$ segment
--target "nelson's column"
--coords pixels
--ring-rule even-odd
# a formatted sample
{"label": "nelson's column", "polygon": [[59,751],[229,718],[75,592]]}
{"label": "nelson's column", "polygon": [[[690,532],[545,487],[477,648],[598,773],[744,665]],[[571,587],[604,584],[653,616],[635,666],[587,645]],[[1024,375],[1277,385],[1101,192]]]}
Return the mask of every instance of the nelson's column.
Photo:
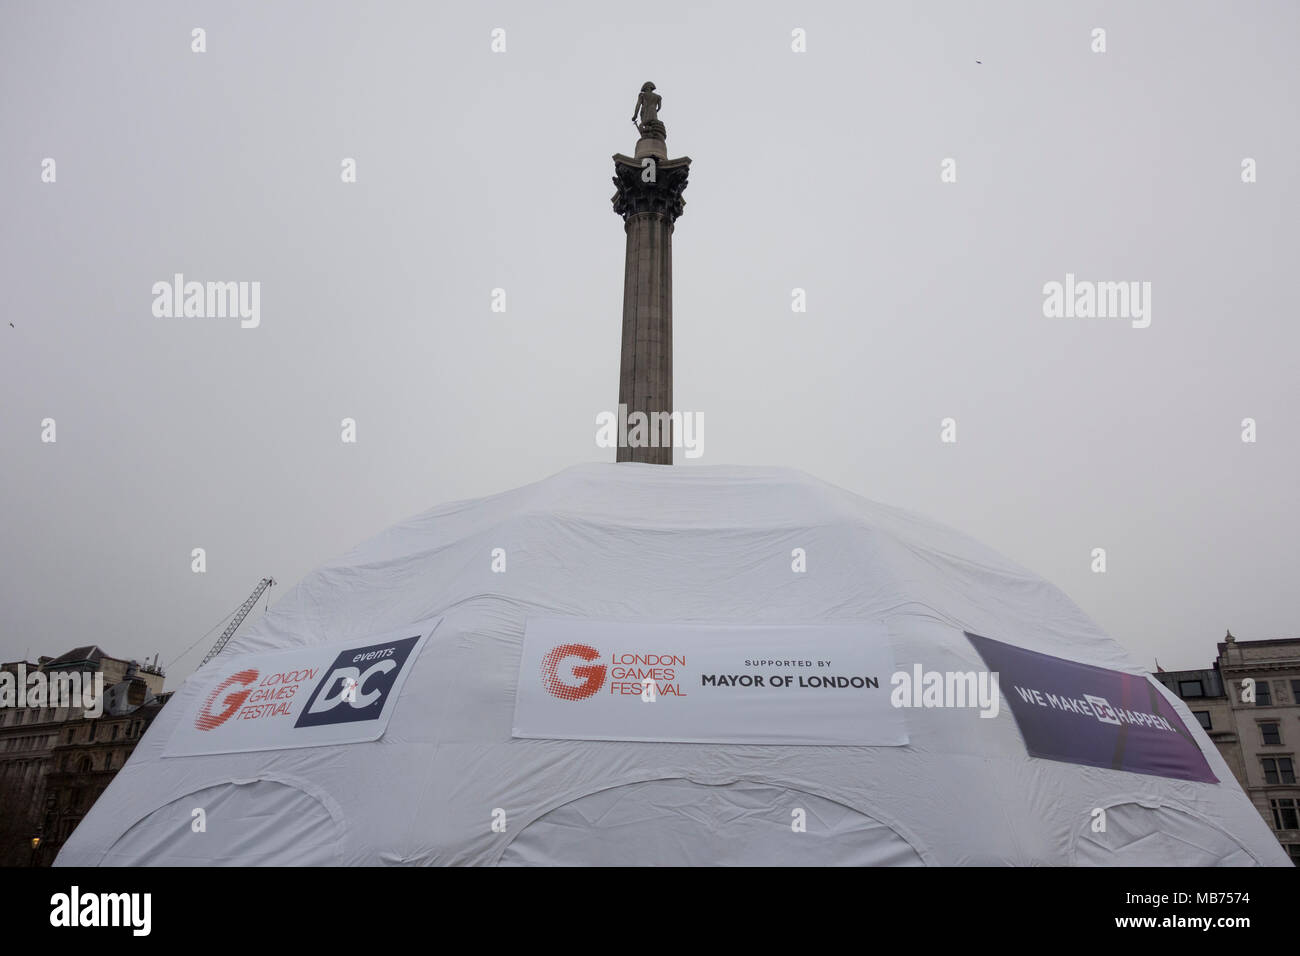
{"label": "nelson's column", "polygon": [[[673,464],[673,432],[670,416],[673,409],[672,338],[672,235],[676,219],[683,213],[690,158],[667,159],[665,125],[657,118],[662,99],[651,82],[643,84],[632,118],[640,133],[633,157],[614,154],[616,192],[612,199],[614,212],[624,217],[626,248],[619,397],[620,411],[620,435],[629,434],[628,448],[620,441],[616,460],[669,465]],[[636,412],[642,413],[647,427],[638,430]],[[648,436],[646,443],[630,447],[639,434]],[[622,420],[624,412],[629,417],[626,428]]]}

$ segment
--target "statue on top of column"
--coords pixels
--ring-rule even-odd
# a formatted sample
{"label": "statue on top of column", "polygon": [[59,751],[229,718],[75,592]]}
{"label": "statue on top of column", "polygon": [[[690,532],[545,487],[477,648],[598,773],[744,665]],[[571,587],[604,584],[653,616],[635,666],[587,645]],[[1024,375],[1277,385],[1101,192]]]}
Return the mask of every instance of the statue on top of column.
{"label": "statue on top of column", "polygon": [[[632,120],[643,138],[666,140],[666,127],[658,118],[658,112],[662,103],[662,97],[654,92],[655,86],[651,81],[643,84],[634,109]],[[640,118],[638,123],[638,113]]]}

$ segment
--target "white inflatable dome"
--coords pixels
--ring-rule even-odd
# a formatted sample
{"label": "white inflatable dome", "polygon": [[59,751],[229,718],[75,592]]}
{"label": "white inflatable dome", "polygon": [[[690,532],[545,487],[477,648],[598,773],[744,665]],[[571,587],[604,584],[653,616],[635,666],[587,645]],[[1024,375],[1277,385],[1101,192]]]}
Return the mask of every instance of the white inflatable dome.
{"label": "white inflatable dome", "polygon": [[[306,577],[265,616],[183,684],[58,856],[57,865],[243,864],[442,865],[662,864],[1033,865],[1289,865],[1289,860],[1185,705],[1150,680],[1198,744],[1217,784],[1032,757],[1008,705],[991,720],[943,709],[903,709],[907,743],[901,746],[647,742],[513,737],[520,670],[526,620],[557,617],[649,624],[860,625],[867,621],[898,669],[985,670],[966,632],[1080,663],[1142,676],[1143,670],[1060,591],[969,538],[912,514],[868,501],[796,471],[770,468],[590,464],[487,499],[447,504],[400,524]],[[208,694],[215,668],[238,656],[320,645],[356,644],[436,618],[442,620],[411,662],[380,739],[291,749],[163,757],[168,741]],[[1098,807],[1108,814],[1104,833],[1089,826]],[[806,572],[791,570],[796,547],[806,553]],[[206,832],[191,827],[194,809],[204,809]],[[509,562],[504,574],[492,568],[498,547]]]}

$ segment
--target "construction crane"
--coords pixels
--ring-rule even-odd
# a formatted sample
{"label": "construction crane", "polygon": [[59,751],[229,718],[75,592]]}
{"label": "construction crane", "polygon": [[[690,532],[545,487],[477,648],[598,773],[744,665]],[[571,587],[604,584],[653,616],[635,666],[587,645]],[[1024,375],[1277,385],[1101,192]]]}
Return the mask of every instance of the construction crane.
{"label": "construction crane", "polygon": [[262,579],[237,611],[229,624],[200,664],[200,668],[219,654],[265,591],[276,584],[272,578],[268,577]]}

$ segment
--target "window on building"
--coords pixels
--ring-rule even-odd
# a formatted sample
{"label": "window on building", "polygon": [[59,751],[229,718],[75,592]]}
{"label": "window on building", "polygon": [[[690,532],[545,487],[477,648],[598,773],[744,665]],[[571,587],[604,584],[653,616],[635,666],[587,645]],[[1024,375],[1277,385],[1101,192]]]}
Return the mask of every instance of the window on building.
{"label": "window on building", "polygon": [[1208,731],[1212,729],[1211,718],[1209,711],[1195,711],[1193,713],[1201,727]]}
{"label": "window on building", "polygon": [[1300,845],[1296,844],[1286,846],[1294,866],[1300,866]]}
{"label": "window on building", "polygon": [[1262,742],[1266,745],[1279,745],[1282,743],[1280,735],[1280,724],[1277,722],[1261,722],[1259,725],[1262,735]]}
{"label": "window on building", "polygon": [[1255,688],[1256,696],[1256,706],[1272,706],[1270,686],[1268,681],[1264,680],[1257,680]]}
{"label": "window on building", "polygon": [[1298,815],[1297,800],[1290,798],[1279,798],[1270,801],[1276,830],[1289,830],[1300,829],[1300,815]]}
{"label": "window on building", "polygon": [[1282,784],[1295,784],[1295,777],[1292,759],[1288,757],[1279,757],[1275,758],[1263,758],[1262,762],[1266,783],[1271,785]]}
{"label": "window on building", "polygon": [[116,741],[118,737],[120,727],[116,724],[114,724],[112,729],[111,738],[112,741]]}
{"label": "window on building", "polygon": [[1187,680],[1178,682],[1178,693],[1181,698],[1197,698],[1205,696],[1202,680]]}
{"label": "window on building", "polygon": [[1293,701],[1296,703],[1300,703],[1300,680],[1292,679],[1290,683]]}
{"label": "window on building", "polygon": [[66,737],[66,742],[69,743],[73,742],[74,730],[70,728],[67,730]]}
{"label": "window on building", "polygon": [[79,772],[84,773],[90,773],[93,769],[93,762],[91,757],[86,756],[80,761]]}

